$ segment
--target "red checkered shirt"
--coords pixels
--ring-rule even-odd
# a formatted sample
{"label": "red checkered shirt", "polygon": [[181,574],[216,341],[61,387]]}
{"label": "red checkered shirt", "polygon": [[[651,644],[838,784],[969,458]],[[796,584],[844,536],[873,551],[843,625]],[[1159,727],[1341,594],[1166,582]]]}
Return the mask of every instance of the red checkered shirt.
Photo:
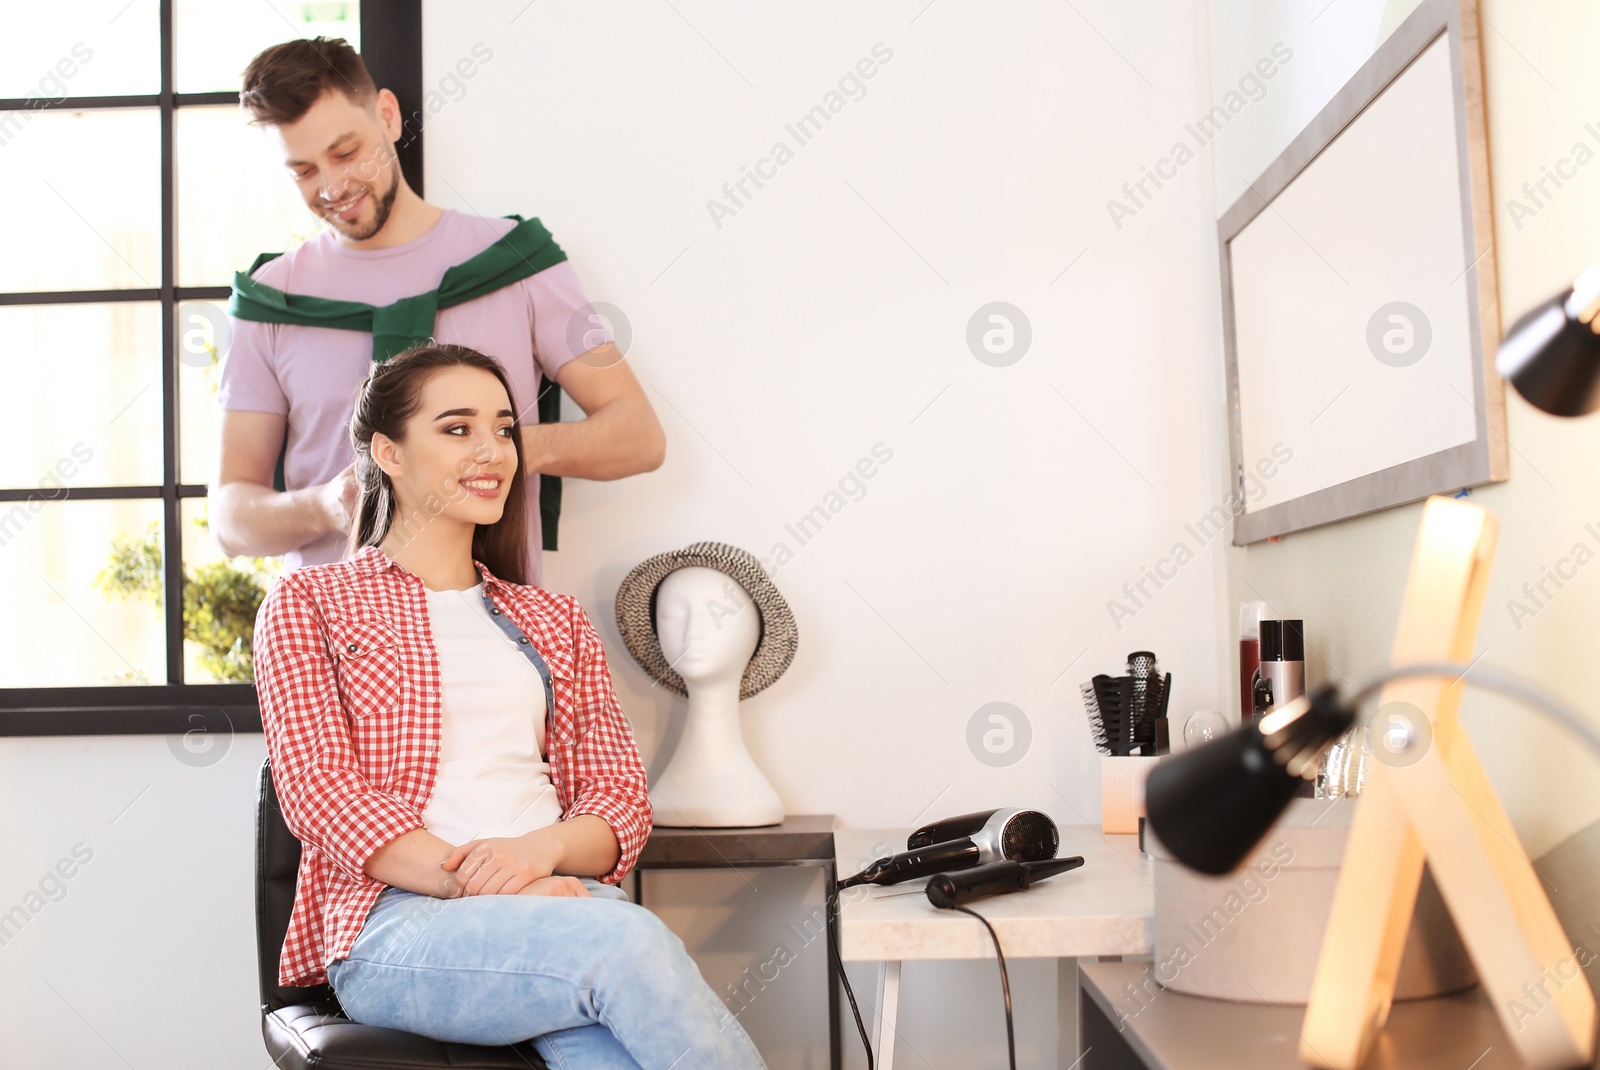
{"label": "red checkered shirt", "polygon": [[[325,982],[327,964],[347,955],[374,901],[387,885],[364,874],[363,866],[380,847],[423,825],[422,817],[436,782],[440,736],[441,672],[431,633],[424,583],[375,546],[366,546],[347,560],[297,569],[277,579],[258,610],[253,643],[254,674],[273,779],[287,826],[302,844],[295,901],[280,958],[279,984],[302,987]],[[599,880],[617,884],[631,871],[650,831],[652,814],[637,746],[614,691],[600,639],[580,604],[572,597],[501,580],[475,561],[494,604],[528,637],[549,667],[554,699],[546,724],[547,760],[564,821],[580,814],[597,814],[611,826],[621,849],[618,864]]]}

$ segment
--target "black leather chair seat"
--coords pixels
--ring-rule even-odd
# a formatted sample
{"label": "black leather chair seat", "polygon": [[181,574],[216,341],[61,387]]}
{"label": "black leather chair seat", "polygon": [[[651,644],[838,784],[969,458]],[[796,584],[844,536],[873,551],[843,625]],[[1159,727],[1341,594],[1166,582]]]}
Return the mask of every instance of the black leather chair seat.
{"label": "black leather chair seat", "polygon": [[429,1070],[446,1067],[462,1070],[527,1070],[546,1066],[530,1040],[510,1047],[493,1047],[439,1042],[407,1032],[353,1023],[334,1005],[302,1004],[281,1008],[264,1016],[263,1028],[268,1052],[279,1067],[315,1067],[321,1070]]}

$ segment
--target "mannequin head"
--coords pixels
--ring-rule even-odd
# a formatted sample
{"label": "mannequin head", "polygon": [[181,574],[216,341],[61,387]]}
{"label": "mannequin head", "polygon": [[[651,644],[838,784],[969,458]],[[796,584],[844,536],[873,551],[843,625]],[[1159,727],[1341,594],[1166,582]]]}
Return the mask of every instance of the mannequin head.
{"label": "mannequin head", "polygon": [[689,688],[730,684],[736,689],[758,644],[761,630],[760,611],[740,584],[718,569],[692,565],[669,573],[658,586],[655,598],[654,623],[662,654]]}

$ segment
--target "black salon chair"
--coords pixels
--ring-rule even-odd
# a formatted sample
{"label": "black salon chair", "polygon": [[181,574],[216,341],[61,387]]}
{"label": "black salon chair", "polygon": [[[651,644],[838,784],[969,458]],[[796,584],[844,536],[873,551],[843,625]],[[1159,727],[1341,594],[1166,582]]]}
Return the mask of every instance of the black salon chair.
{"label": "black salon chair", "polygon": [[288,1070],[425,1070],[436,1067],[457,1070],[549,1070],[530,1040],[503,1048],[443,1042],[402,1031],[354,1023],[344,1014],[330,986],[286,987],[278,985],[279,959],[294,900],[301,845],[289,831],[279,806],[267,760],[259,772],[257,823],[256,904],[259,979],[265,1043],[276,1067]]}

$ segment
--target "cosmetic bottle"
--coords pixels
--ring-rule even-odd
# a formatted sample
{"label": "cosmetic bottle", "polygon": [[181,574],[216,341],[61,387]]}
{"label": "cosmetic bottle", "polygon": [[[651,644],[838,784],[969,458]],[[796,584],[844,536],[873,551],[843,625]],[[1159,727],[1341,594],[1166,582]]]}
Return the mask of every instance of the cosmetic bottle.
{"label": "cosmetic bottle", "polygon": [[1240,724],[1248,723],[1254,717],[1254,690],[1260,658],[1260,620],[1266,608],[1265,601],[1255,600],[1241,603],[1239,613],[1239,669],[1240,691]]}
{"label": "cosmetic bottle", "polygon": [[1304,694],[1304,656],[1303,621],[1298,619],[1262,621],[1260,627],[1260,677],[1271,689],[1270,706],[1281,706]]}

